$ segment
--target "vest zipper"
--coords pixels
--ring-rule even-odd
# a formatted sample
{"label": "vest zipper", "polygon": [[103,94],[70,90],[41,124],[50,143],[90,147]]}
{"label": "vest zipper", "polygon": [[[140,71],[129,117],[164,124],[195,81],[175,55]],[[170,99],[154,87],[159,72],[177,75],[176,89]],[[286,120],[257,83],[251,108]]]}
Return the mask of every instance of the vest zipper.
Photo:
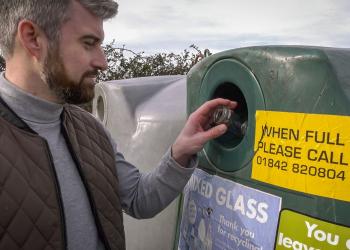
{"label": "vest zipper", "polygon": [[60,218],[62,227],[64,227],[62,229],[63,235],[62,233],[62,238],[64,245],[64,249],[68,250],[67,245],[66,225],[65,220],[65,215],[62,203],[62,196],[59,184],[57,175],[53,161],[53,159],[50,149],[49,151],[49,146],[47,141],[44,138],[43,140],[46,146],[46,150],[49,158],[50,164],[50,171],[51,169],[54,177],[54,180],[56,195],[58,197],[58,201],[59,209],[61,214]]}
{"label": "vest zipper", "polygon": [[87,182],[83,174],[82,173],[82,168],[80,162],[73,149],[73,147],[69,139],[69,137],[67,131],[65,127],[62,122],[62,125],[63,129],[61,130],[66,140],[67,146],[76,165],[80,176],[84,185],[86,191],[88,196],[89,202],[91,206],[92,212],[94,216],[94,221],[95,219],[97,229],[102,241],[104,244],[106,250],[111,250],[111,248],[105,234],[103,230],[102,225],[98,216],[96,207],[94,202],[92,198],[92,194],[91,193]]}

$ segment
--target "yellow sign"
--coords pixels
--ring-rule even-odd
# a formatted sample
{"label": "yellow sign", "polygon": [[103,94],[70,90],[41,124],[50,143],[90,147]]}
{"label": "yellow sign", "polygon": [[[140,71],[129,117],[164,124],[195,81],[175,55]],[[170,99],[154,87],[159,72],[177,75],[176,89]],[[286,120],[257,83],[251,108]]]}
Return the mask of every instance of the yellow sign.
{"label": "yellow sign", "polygon": [[350,201],[350,117],[344,116],[266,111],[256,111],[256,120],[255,143],[254,147],[255,153],[252,166],[252,178],[264,182],[286,188],[310,194],[346,201]]}

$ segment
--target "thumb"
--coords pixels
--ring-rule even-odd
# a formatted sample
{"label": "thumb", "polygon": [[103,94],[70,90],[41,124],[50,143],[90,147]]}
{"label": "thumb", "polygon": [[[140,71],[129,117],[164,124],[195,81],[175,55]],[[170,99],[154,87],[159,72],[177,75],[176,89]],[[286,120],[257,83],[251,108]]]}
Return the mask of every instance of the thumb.
{"label": "thumb", "polygon": [[203,138],[207,141],[214,139],[224,134],[227,130],[227,126],[224,124],[220,124],[204,132],[204,134]]}

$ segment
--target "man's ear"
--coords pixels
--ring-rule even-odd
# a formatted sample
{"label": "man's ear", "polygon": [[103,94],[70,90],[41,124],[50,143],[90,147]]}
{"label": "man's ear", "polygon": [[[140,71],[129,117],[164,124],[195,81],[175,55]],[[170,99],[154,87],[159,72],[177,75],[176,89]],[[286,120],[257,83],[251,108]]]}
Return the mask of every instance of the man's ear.
{"label": "man's ear", "polygon": [[18,38],[24,50],[26,50],[30,55],[34,56],[38,60],[43,57],[44,54],[46,49],[47,44],[47,40],[46,36],[42,30],[35,24],[32,22],[28,20],[21,20],[18,25]]}

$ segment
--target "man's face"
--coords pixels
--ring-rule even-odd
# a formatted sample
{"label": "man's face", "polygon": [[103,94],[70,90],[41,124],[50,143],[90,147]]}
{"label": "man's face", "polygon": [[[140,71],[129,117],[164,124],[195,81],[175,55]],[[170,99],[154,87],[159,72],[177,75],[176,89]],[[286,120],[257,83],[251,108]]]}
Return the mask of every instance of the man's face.
{"label": "man's face", "polygon": [[101,45],[104,36],[103,29],[103,20],[91,14],[78,3],[74,0],[70,11],[68,21],[64,23],[61,29],[60,36],[58,44],[51,43],[45,60],[44,71],[45,80],[58,99],[58,101],[76,104],[84,103],[92,100],[94,96],[94,88],[96,77],[98,70],[104,70],[107,66],[103,51]]}

